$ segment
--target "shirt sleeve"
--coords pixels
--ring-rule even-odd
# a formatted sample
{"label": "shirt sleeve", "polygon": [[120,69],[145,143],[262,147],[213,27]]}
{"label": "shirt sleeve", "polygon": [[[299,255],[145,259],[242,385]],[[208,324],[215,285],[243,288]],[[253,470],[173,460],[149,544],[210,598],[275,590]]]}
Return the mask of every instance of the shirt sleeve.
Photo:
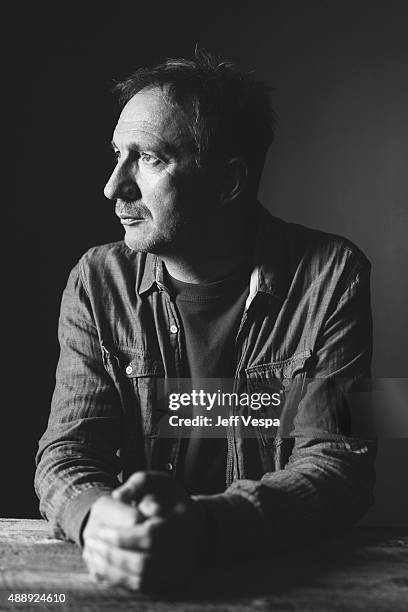
{"label": "shirt sleeve", "polygon": [[40,441],[36,461],[35,489],[40,499],[40,512],[50,523],[54,537],[69,539],[79,544],[82,526],[94,501],[103,494],[110,493],[118,484],[117,475],[121,469],[117,454],[120,443],[120,400],[109,376],[104,368],[100,344],[87,293],[81,279],[80,263],[72,270],[62,299],[59,326],[60,355],[56,375],[56,384],[53,396],[48,426]]}
{"label": "shirt sleeve", "polygon": [[[291,546],[305,536],[312,537],[320,533],[343,528],[360,519],[373,502],[372,490],[375,480],[374,464],[376,445],[371,426],[369,408],[363,419],[364,402],[353,402],[353,398],[362,398],[359,392],[369,377],[372,348],[372,324],[369,286],[370,266],[367,261],[355,272],[333,310],[327,316],[318,336],[304,394],[298,406],[291,425],[292,449],[288,460],[277,471],[265,473],[260,480],[237,480],[222,494],[194,497],[205,509],[219,546],[235,555],[248,550],[260,549],[273,543],[274,547],[283,548]],[[353,430],[360,430],[360,435],[354,435]]]}

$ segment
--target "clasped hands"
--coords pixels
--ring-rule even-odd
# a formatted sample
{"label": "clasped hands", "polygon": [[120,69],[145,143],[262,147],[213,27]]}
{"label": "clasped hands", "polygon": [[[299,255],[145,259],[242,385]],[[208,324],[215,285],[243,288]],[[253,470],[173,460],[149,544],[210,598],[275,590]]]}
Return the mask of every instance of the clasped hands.
{"label": "clasped hands", "polygon": [[125,483],[108,495],[101,496],[92,506],[86,526],[83,532],[83,557],[93,578],[110,584],[124,586],[132,590],[153,591],[169,587],[179,583],[190,576],[198,562],[202,552],[205,523],[205,515],[200,503],[194,500],[169,476],[160,472],[135,472]]}

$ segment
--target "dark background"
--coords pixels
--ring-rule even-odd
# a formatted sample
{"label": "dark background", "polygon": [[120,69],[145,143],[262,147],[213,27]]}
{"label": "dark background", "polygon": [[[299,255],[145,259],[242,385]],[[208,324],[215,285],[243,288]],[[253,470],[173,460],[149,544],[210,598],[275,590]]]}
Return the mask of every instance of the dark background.
{"label": "dark background", "polygon": [[[16,6],[13,16],[3,22],[5,99],[8,103],[3,128],[6,157],[2,187],[5,237],[3,304],[8,308],[4,319],[3,370],[3,419],[1,451],[3,491],[0,516],[37,517],[38,507],[32,484],[37,441],[46,426],[58,352],[56,333],[60,298],[69,271],[87,247],[121,238],[122,231],[102,190],[113,165],[109,145],[116,112],[110,90],[113,78],[120,78],[136,67],[172,56],[192,54],[196,42],[252,69],[275,86],[274,101],[279,118],[278,136],[269,156],[259,196],[266,207],[282,218],[347,236],[363,249],[373,263],[372,289],[375,330],[374,375],[392,380],[387,382],[390,393],[383,406],[385,415],[395,399],[403,411],[408,409],[400,377],[407,377],[408,193],[408,8],[406,2],[289,1],[248,4],[240,7],[237,3],[116,3],[105,9],[96,3],[73,8],[67,3],[55,3],[53,8]],[[365,520],[380,523],[403,523],[408,517],[408,438],[382,440],[378,462],[377,503]]]}

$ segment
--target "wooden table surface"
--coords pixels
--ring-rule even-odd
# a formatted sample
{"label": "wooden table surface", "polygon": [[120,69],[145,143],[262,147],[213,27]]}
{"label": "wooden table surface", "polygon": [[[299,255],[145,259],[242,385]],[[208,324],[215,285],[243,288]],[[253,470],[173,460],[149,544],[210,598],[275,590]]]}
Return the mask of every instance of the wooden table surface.
{"label": "wooden table surface", "polygon": [[[408,612],[408,528],[378,528],[358,527],[339,538],[319,543],[300,552],[283,555],[278,559],[210,571],[196,579],[190,588],[171,598],[153,598],[93,583],[89,578],[79,549],[73,544],[50,538],[45,521],[24,519],[0,519],[0,611],[15,610],[74,610],[78,612],[107,611],[111,612],[130,611],[203,612],[208,611],[245,612],[256,611],[349,612],[353,611],[376,612]],[[14,603],[8,600],[10,593],[66,594],[66,603]]]}

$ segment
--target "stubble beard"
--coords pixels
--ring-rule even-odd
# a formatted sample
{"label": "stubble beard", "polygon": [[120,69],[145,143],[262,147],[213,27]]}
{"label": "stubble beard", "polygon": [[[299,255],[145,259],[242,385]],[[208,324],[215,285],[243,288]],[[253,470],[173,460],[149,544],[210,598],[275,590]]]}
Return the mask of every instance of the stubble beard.
{"label": "stubble beard", "polygon": [[131,235],[134,233],[130,230],[125,232],[124,241],[127,246],[132,250],[144,253],[150,253],[162,257],[173,254],[178,251],[183,241],[182,236],[184,232],[181,229],[184,223],[178,223],[174,221],[166,226],[166,232],[161,232],[156,229],[146,235],[141,230],[140,235]]}

